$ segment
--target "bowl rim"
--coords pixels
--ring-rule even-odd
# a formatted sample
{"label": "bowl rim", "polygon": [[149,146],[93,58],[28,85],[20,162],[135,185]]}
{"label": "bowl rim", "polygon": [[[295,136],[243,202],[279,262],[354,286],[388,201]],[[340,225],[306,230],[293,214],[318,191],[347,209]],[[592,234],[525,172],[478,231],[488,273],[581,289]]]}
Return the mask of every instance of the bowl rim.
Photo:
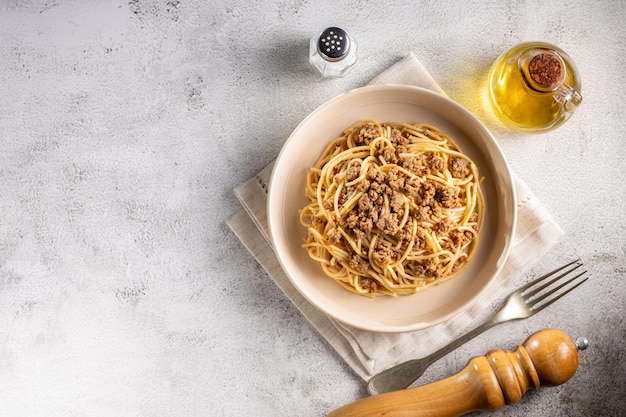
{"label": "bowl rim", "polygon": [[[517,199],[512,171],[499,144],[484,123],[465,107],[441,93],[425,88],[416,86],[399,84],[378,84],[356,88],[339,94],[323,103],[306,116],[293,130],[283,145],[275,161],[267,188],[267,220],[269,237],[280,266],[291,283],[302,297],[323,313],[340,322],[358,329],[381,333],[400,333],[424,329],[444,322],[468,310],[487,291],[493,286],[495,279],[500,273],[510,253],[517,222]],[[420,94],[451,107],[468,121],[479,131],[482,140],[487,139],[484,144],[489,151],[490,160],[498,159],[498,168],[499,184],[509,184],[507,196],[510,200],[504,203],[510,210],[503,213],[506,218],[504,222],[508,227],[503,247],[498,256],[494,271],[486,284],[458,307],[440,316],[438,320],[426,323],[418,322],[406,325],[393,325],[368,322],[340,317],[332,311],[328,310],[302,288],[298,279],[294,277],[291,271],[285,264],[281,251],[285,249],[276,235],[276,225],[281,220],[273,216],[276,202],[272,195],[280,179],[277,173],[282,166],[279,162],[284,159],[292,141],[296,140],[301,129],[321,113],[338,102],[353,96],[375,93],[382,90],[392,90]],[[411,297],[411,295],[401,297]]]}

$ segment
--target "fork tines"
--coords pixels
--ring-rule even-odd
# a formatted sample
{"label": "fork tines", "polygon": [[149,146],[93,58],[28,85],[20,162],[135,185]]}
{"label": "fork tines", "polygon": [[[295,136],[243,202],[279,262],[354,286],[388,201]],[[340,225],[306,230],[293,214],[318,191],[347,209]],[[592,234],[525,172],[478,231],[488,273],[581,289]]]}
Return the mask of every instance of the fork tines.
{"label": "fork tines", "polygon": [[[579,260],[575,260],[540,277],[520,288],[522,294],[532,311],[536,312],[546,307],[562,297],[579,286],[587,280],[586,269],[581,272],[576,271],[584,264]],[[570,275],[575,271],[579,272],[575,276]],[[548,292],[543,292],[546,288]],[[541,301],[545,301],[542,305]],[[539,284],[541,285],[534,287]]]}

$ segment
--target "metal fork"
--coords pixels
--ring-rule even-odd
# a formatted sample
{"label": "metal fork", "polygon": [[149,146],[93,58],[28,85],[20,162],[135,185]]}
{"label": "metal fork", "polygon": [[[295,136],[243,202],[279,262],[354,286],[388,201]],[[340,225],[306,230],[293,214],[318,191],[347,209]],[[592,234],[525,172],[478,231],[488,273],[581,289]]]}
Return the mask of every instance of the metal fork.
{"label": "metal fork", "polygon": [[583,271],[572,277],[570,274],[582,266],[580,259],[571,262],[544,275],[521,287],[509,295],[503,307],[489,320],[462,336],[424,358],[409,360],[374,375],[368,382],[368,390],[372,395],[406,388],[419,378],[431,364],[448,353],[485,331],[498,324],[507,321],[527,318],[537,313],[553,303],[586,281],[587,277],[580,279],[587,271]]}

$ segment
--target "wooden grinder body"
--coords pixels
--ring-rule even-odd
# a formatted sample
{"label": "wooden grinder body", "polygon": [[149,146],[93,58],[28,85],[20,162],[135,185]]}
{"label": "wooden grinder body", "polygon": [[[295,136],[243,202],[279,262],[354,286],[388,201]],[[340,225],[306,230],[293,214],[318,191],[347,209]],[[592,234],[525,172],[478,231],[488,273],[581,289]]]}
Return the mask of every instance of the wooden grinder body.
{"label": "wooden grinder body", "polygon": [[493,350],[482,356],[472,358],[463,369],[451,377],[426,385],[372,396],[341,407],[330,413],[327,417],[372,417],[376,416],[395,417],[453,417],[477,410],[496,410],[507,404],[515,404],[529,388],[537,389],[540,385],[553,386],[564,383],[574,375],[578,365],[578,356],[576,346],[567,334],[555,329],[545,329],[532,335],[513,351]]}

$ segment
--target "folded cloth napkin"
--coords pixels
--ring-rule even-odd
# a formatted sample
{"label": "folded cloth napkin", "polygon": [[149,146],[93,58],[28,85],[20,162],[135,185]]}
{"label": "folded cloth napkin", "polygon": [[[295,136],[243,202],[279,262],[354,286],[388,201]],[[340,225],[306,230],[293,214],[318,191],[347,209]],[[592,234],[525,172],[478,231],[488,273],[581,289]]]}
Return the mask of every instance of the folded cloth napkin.
{"label": "folded cloth napkin", "polygon": [[[519,178],[515,177],[515,186],[518,208],[518,218],[510,255],[488,294],[466,311],[447,321],[429,328],[413,332],[396,334],[374,333],[350,327],[327,316],[306,301],[293,286],[282,269],[272,249],[267,226],[266,207],[267,186],[272,170],[272,162],[254,177],[237,187],[235,192],[244,208],[227,221],[228,225],[286,295],[355,372],[365,380],[384,369],[409,359],[424,356],[445,345],[468,330],[468,326],[478,319],[495,312],[494,302],[521,284],[515,281],[536,261],[554,245],[563,233],[542,204]],[[410,54],[373,79],[370,84],[407,84],[428,88],[444,94],[438,85],[414,55]]]}

